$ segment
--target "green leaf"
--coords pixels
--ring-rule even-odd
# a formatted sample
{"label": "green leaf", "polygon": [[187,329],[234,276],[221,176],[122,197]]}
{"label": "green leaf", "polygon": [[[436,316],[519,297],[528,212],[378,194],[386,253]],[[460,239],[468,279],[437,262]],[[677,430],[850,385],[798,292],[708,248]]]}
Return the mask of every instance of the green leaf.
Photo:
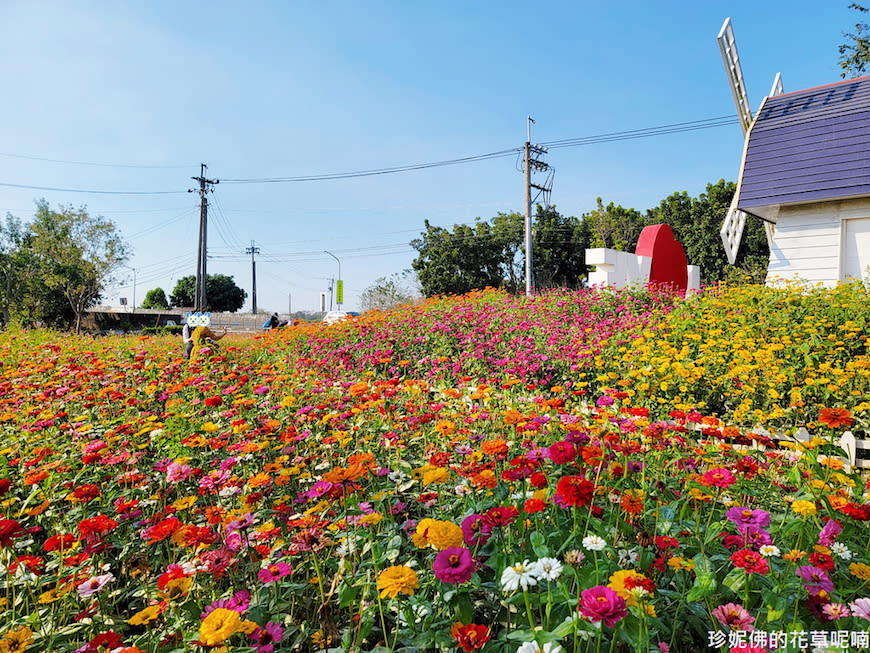
{"label": "green leaf", "polygon": [[746,571],[741,568],[735,568],[729,573],[723,581],[723,585],[732,590],[735,594],[740,592],[746,584]]}
{"label": "green leaf", "polygon": [[714,574],[710,572],[698,571],[696,577],[695,581],[692,587],[686,595],[686,601],[693,602],[711,594],[717,587],[717,583]]}
{"label": "green leaf", "polygon": [[540,558],[549,556],[550,551],[546,544],[546,538],[539,532],[535,531],[530,535],[529,539],[535,554]]}

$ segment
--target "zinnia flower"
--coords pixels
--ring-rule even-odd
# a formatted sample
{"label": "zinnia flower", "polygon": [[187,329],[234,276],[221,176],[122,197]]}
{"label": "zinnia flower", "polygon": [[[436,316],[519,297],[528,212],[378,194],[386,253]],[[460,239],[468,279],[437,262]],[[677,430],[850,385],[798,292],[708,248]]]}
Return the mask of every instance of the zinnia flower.
{"label": "zinnia flower", "polygon": [[515,564],[504,569],[501,578],[501,587],[504,592],[512,592],[521,587],[525,591],[529,586],[538,584],[534,572],[534,568],[527,559],[524,562]]}
{"label": "zinnia flower", "polygon": [[755,619],[742,605],[731,603],[727,603],[716,608],[712,611],[712,615],[724,626],[733,631],[745,631],[750,632],[754,630],[754,623]]}
{"label": "zinnia flower", "polygon": [[292,568],[289,564],[282,562],[276,562],[262,569],[258,572],[258,579],[263,583],[269,583],[277,580],[292,573]]}
{"label": "zinnia flower", "polygon": [[722,468],[714,468],[706,472],[702,477],[702,481],[705,485],[724,489],[729,487],[736,482],[736,478],[734,476],[728,469]]}
{"label": "zinnia flower", "polygon": [[539,580],[553,581],[559,578],[563,569],[562,565],[556,558],[545,557],[540,559],[533,564],[533,572]]}
{"label": "zinnia flower", "polygon": [[560,645],[549,642],[542,645],[542,646],[533,641],[534,642],[525,642],[518,648],[516,653],[562,653],[563,649]]}
{"label": "zinnia flower", "polygon": [[483,516],[479,514],[472,514],[465,518],[461,524],[461,528],[465,544],[470,547],[485,545],[491,536],[493,527],[490,524],[483,520]]}
{"label": "zinnia flower", "polygon": [[833,584],[826,572],[818,567],[810,565],[803,565],[797,571],[798,575],[804,583],[807,590],[810,594],[815,595],[819,594],[822,590],[830,594],[834,588]]}
{"label": "zinnia flower", "polygon": [[223,643],[227,638],[240,630],[241,624],[241,619],[239,613],[234,610],[222,608],[218,608],[213,611],[203,620],[199,630],[199,641],[206,645],[215,645]]}
{"label": "zinnia flower", "polygon": [[380,573],[377,582],[377,588],[380,592],[380,598],[394,598],[400,593],[412,596],[418,587],[418,577],[414,569],[405,565],[397,565],[389,567]]}
{"label": "zinnia flower", "polygon": [[608,586],[599,585],[583,591],[579,605],[579,610],[582,615],[594,622],[603,621],[606,626],[611,628],[620,620],[627,615],[626,601]]}
{"label": "zinnia flower", "polygon": [[583,547],[591,551],[600,551],[604,549],[606,545],[606,543],[604,539],[596,535],[589,535],[583,538],[582,543]]}
{"label": "zinnia flower", "polygon": [[269,621],[264,627],[257,627],[253,632],[249,634],[249,638],[253,641],[253,645],[256,649],[257,653],[272,653],[274,650],[274,644],[282,642],[284,629],[277,623]]}
{"label": "zinnia flower", "polygon": [[566,506],[585,506],[590,504],[592,499],[595,487],[593,483],[585,478],[580,476],[566,476],[558,480],[555,496]]}
{"label": "zinnia flower", "polygon": [[839,603],[828,603],[822,607],[822,613],[831,621],[850,616],[850,611],[846,605]]}
{"label": "zinnia flower", "polygon": [[770,523],[770,516],[769,512],[762,510],[752,509],[744,507],[731,507],[725,514],[726,519],[734,523],[741,533],[749,526],[754,526],[758,528],[766,528]]}
{"label": "zinnia flower", "polygon": [[464,653],[470,653],[483,647],[490,638],[488,626],[474,624],[463,624],[457,621],[451,628],[450,635],[457,643]]}
{"label": "zinnia flower", "polygon": [[820,412],[818,420],[821,423],[832,429],[838,429],[844,427],[848,428],[854,422],[850,411],[844,408],[823,408]]}
{"label": "zinnia flower", "polygon": [[474,567],[472,556],[469,550],[463,547],[449,547],[442,551],[437,555],[433,564],[433,568],[436,578],[446,583],[453,584],[462,583],[468,581],[471,577]]}
{"label": "zinnia flower", "polygon": [[862,618],[870,622],[870,598],[859,598],[850,604],[851,615]]}
{"label": "zinnia flower", "polygon": [[750,550],[740,550],[731,555],[731,561],[738,567],[745,569],[748,574],[757,573],[766,575],[770,569],[768,561],[757,552]]}
{"label": "zinnia flower", "polygon": [[830,519],[821,530],[818,539],[818,544],[824,546],[829,547],[833,544],[837,537],[842,531],[842,527],[837,520]]}

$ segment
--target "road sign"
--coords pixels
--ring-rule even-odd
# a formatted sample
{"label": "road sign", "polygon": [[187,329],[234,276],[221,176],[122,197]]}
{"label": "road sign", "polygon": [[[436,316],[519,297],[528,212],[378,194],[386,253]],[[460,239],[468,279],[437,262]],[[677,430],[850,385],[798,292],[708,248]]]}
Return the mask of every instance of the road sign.
{"label": "road sign", "polygon": [[336,285],[336,303],[340,305],[343,303],[343,280],[337,280]]}

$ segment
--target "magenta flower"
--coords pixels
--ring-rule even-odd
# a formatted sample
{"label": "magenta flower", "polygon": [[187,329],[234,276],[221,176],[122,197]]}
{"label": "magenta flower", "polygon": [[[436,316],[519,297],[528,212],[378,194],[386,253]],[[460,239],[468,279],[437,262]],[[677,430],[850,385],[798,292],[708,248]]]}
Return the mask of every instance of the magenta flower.
{"label": "magenta flower", "polygon": [[258,572],[258,579],[263,583],[273,582],[292,573],[292,568],[288,563],[278,562],[269,565]]}
{"label": "magenta flower", "polygon": [[274,649],[274,644],[280,643],[283,638],[283,628],[277,623],[269,621],[263,628],[258,626],[249,636],[257,653],[272,653]]}
{"label": "magenta flower", "polygon": [[250,592],[246,590],[241,590],[232,597],[228,599],[219,599],[206,606],[200,616],[203,620],[212,612],[216,609],[220,608],[237,611],[241,614],[248,610],[250,599]]}
{"label": "magenta flower", "polygon": [[747,508],[745,507],[731,507],[725,514],[726,519],[734,523],[742,534],[748,526],[753,526],[760,529],[766,528],[770,523],[770,515],[767,511]]}
{"label": "magenta flower", "polygon": [[562,441],[554,444],[549,447],[548,452],[550,459],[556,464],[565,464],[573,462],[576,458],[577,455],[575,446],[571,443],[566,441]]}
{"label": "magenta flower", "polygon": [[818,544],[824,546],[829,547],[833,544],[837,537],[843,530],[841,525],[835,520],[831,519],[825,525],[820,532],[818,540]]}
{"label": "magenta flower", "polygon": [[705,472],[702,478],[705,485],[725,489],[729,487],[736,482],[736,478],[734,476],[728,469],[722,468],[715,468]]}
{"label": "magenta flower", "polygon": [[581,614],[594,622],[603,621],[606,626],[611,628],[627,614],[626,604],[623,598],[610,588],[602,585],[598,585],[582,592],[579,607]]}
{"label": "magenta flower", "polygon": [[474,567],[472,556],[470,551],[463,547],[449,547],[438,553],[433,564],[433,569],[436,577],[443,582],[451,584],[456,584],[468,581],[471,577]]}
{"label": "magenta flower", "polygon": [[724,626],[733,631],[745,631],[750,632],[754,630],[754,625],[755,618],[741,605],[732,603],[728,603],[719,606],[712,611],[712,615]]}
{"label": "magenta flower", "polygon": [[485,545],[491,536],[492,530],[492,526],[483,520],[483,516],[479,514],[472,514],[465,518],[461,524],[461,528],[466,545],[470,547]]}
{"label": "magenta flower", "polygon": [[809,593],[813,595],[817,595],[823,590],[828,593],[833,592],[834,586],[828,575],[823,569],[810,565],[803,565],[795,572],[799,575]]}

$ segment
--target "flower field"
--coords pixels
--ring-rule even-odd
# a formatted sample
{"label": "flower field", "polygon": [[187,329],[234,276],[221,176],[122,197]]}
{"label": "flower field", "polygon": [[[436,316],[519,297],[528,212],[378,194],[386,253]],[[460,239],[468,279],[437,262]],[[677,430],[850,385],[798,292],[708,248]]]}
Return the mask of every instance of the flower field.
{"label": "flower field", "polygon": [[[490,291],[439,299],[326,327],[307,324],[248,339],[231,335],[191,364],[184,360],[178,338],[136,336],[96,338],[14,329],[0,334],[0,616],[0,652],[347,651],[624,652],[858,650],[870,649],[870,500],[867,474],[844,465],[832,443],[846,430],[867,438],[870,409],[870,303],[860,284],[834,288],[716,287],[686,302],[644,292],[555,292],[528,299]],[[773,437],[803,427],[813,435],[806,445],[774,446]]]}

